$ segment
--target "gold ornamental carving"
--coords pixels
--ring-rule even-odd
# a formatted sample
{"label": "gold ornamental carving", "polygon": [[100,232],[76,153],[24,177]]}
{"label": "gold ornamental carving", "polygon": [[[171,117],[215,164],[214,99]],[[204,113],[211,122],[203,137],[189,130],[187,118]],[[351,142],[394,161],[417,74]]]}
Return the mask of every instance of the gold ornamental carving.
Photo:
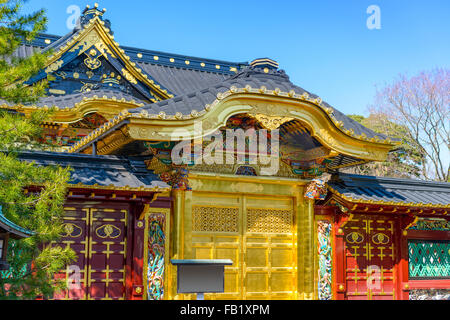
{"label": "gold ornamental carving", "polygon": [[231,187],[230,187],[233,192],[262,192],[264,189],[263,185],[254,183],[238,182],[236,183],[231,184]]}
{"label": "gold ornamental carving", "polygon": [[279,209],[247,209],[247,232],[268,233],[291,233],[293,225],[293,210]]}
{"label": "gold ornamental carving", "polygon": [[189,180],[189,183],[192,189],[194,190],[198,190],[203,187],[203,182],[199,180],[195,179],[191,179],[193,180]]}
{"label": "gold ornamental carving", "polygon": [[127,69],[123,68],[122,67],[121,73],[122,71],[123,76],[129,81],[134,84],[137,84],[137,80],[136,79]]}
{"label": "gold ornamental carving", "polygon": [[59,60],[49,65],[45,70],[46,73],[50,73],[55,71],[59,69],[62,65],[63,64],[63,60]]}
{"label": "gold ornamental carving", "polygon": [[79,56],[87,50],[94,46],[100,53],[106,57],[106,56],[105,52],[109,53],[111,56],[116,57],[113,53],[109,48],[103,41],[100,36],[96,31],[91,31],[89,34],[84,37],[84,39],[79,42],[73,47],[69,50],[69,52],[73,52],[79,48],[82,47],[78,54]]}
{"label": "gold ornamental carving", "polygon": [[281,126],[283,124],[294,119],[295,118],[288,117],[270,116],[263,114],[254,114],[253,117],[255,117],[265,128],[270,130],[274,130]]}
{"label": "gold ornamental carving", "polygon": [[225,207],[217,207],[197,206],[193,206],[192,211],[192,230],[196,232],[231,232],[235,233],[239,231],[239,208]]}
{"label": "gold ornamental carving", "polygon": [[82,233],[82,229],[78,226],[76,224],[70,223],[66,223],[64,224],[63,225],[63,231],[61,234],[62,237],[69,237],[74,238],[79,237]]}

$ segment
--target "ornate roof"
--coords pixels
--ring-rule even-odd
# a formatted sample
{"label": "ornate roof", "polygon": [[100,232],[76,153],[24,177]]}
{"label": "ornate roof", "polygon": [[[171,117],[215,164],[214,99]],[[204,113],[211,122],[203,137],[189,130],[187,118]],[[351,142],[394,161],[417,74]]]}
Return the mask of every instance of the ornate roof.
{"label": "ornate roof", "polygon": [[58,165],[64,167],[70,166],[72,169],[69,187],[96,189],[131,190],[142,191],[166,191],[170,189],[168,185],[160,180],[157,175],[148,170],[144,162],[145,158],[135,157],[96,156],[81,154],[72,154],[52,152],[22,152],[19,156],[20,160],[33,161],[38,165],[48,166],[51,165]]}
{"label": "ornate roof", "polygon": [[[91,8],[87,6],[74,29],[63,37],[41,34],[31,43],[26,43],[15,52],[17,56],[28,56],[33,50],[52,51],[46,67],[28,82],[33,83],[51,74],[55,79],[50,80],[49,96],[32,106],[15,106],[26,114],[37,108],[56,106],[59,110],[48,122],[60,124],[62,128],[81,119],[88,114],[97,112],[109,121],[84,136],[70,148],[68,152],[94,152],[93,144],[99,142],[97,151],[102,154],[110,154],[115,151],[137,145],[134,141],[167,141],[171,130],[189,128],[195,119],[203,120],[208,130],[216,129],[230,116],[251,111],[253,116],[283,117],[292,120],[308,125],[312,136],[330,150],[330,170],[367,161],[385,159],[385,154],[397,144],[384,135],[376,133],[344,115],[319,97],[292,83],[286,73],[278,68],[278,63],[268,58],[257,59],[250,62],[232,62],[194,57],[151,50],[120,46],[114,38],[110,21],[103,17],[105,10],[99,10],[97,6]],[[221,111],[230,104],[234,104],[234,110]]]}
{"label": "ornate roof", "polygon": [[[294,92],[299,95],[305,94],[312,100],[320,98],[319,97],[294,84],[289,80],[289,76],[283,70],[271,69],[256,65],[246,67],[235,75],[230,77],[225,80],[192,92],[156,103],[146,105],[142,107],[129,110],[130,114],[136,114],[140,113],[144,110],[149,114],[153,114],[157,115],[162,112],[169,116],[179,113],[183,115],[188,115],[195,111],[203,110],[206,106],[211,104],[217,99],[218,95],[223,94],[233,88],[239,89],[248,88],[264,89],[265,91],[272,92],[276,90],[287,93]],[[378,134],[345,115],[325,102],[321,102],[322,108],[330,108],[330,117],[334,118],[336,123],[342,122],[343,129],[352,132],[352,136],[361,136],[363,133],[367,139],[375,138],[382,140],[389,138],[382,134]]]}
{"label": "ornate roof", "polygon": [[450,208],[450,183],[440,182],[433,182],[417,180],[366,176],[340,173],[333,176],[328,183],[329,189],[332,193],[350,202],[355,203],[408,206],[425,207],[446,208]]}
{"label": "ornate roof", "polygon": [[[91,8],[87,5],[76,28],[63,37],[41,33],[32,43],[27,43],[17,49],[15,55],[21,57],[29,56],[34,50],[53,51],[52,57],[62,56],[70,48],[69,52],[85,43],[83,49],[89,50],[88,45],[103,46],[108,44],[100,45],[94,41],[89,42],[85,38],[88,31],[95,35],[101,34],[97,29],[92,29],[92,25],[99,25],[98,29],[106,30],[105,37],[122,52],[124,59],[130,61],[136,68],[156,85],[166,89],[176,96],[156,103],[147,103],[145,97],[130,93],[125,93],[114,87],[106,89],[96,88],[86,92],[53,94],[56,90],[50,90],[49,97],[43,98],[34,107],[56,106],[60,109],[71,109],[85,97],[112,98],[134,100],[137,104],[146,103],[143,108],[149,113],[159,114],[162,110],[166,115],[189,114],[194,110],[202,110],[207,105],[213,103],[218,94],[224,93],[232,87],[241,88],[248,86],[254,88],[264,87],[267,91],[279,90],[283,92],[294,91],[298,94],[307,94],[314,99],[319,97],[292,83],[283,70],[278,70],[278,64],[267,58],[253,60],[252,65],[246,62],[233,62],[201,58],[138,48],[120,46],[114,39],[110,21],[103,18],[105,10],[101,11],[97,7]],[[347,130],[355,136],[363,135],[369,139],[376,137],[383,141],[388,137],[376,133],[344,115],[326,102],[322,102],[323,106],[332,110],[332,117],[342,124],[343,129]],[[60,59],[62,66],[55,65],[52,72],[58,70],[70,60],[74,58],[72,54],[71,58]],[[111,61],[114,54],[108,55],[111,49],[105,48],[103,52]],[[140,107],[129,112],[134,113],[142,112]],[[47,73],[43,72],[39,77],[43,77]]]}

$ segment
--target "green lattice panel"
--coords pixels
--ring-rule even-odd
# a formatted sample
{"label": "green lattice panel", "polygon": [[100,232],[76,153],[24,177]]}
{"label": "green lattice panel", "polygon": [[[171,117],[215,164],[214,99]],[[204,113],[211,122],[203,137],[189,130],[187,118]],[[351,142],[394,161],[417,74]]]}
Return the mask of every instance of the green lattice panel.
{"label": "green lattice panel", "polygon": [[414,240],[408,242],[409,256],[409,278],[435,278],[450,277],[450,241],[426,241]]}

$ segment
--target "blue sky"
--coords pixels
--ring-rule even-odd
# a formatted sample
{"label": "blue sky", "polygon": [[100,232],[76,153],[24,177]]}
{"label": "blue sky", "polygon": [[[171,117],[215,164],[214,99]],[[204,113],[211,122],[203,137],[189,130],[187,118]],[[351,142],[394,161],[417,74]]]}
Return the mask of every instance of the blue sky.
{"label": "blue sky", "polygon": [[[402,72],[412,76],[420,71],[440,67],[450,67],[450,0],[429,0],[425,1],[411,0],[327,0],[308,1],[280,0],[276,1],[256,0],[227,1],[203,0],[180,1],[140,0],[103,0],[98,2],[100,8],[107,8],[105,18],[110,20],[117,41],[122,45],[215,59],[239,62],[267,56],[279,62],[280,68],[286,71],[294,83],[315,94],[346,114],[368,114],[367,108],[374,100],[376,88],[392,81]],[[82,9],[88,4],[93,6],[94,2],[71,0],[30,0],[26,6],[27,12],[45,7],[49,21],[47,33],[62,35],[70,31],[65,24],[70,15],[67,11],[68,6],[77,5]],[[380,7],[381,29],[368,30],[366,22],[372,14],[365,13],[370,4]]]}

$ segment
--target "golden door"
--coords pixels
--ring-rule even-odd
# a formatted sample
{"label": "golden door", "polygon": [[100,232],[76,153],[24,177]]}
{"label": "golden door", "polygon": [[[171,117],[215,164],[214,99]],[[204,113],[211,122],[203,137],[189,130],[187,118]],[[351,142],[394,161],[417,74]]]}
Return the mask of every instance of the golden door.
{"label": "golden door", "polygon": [[296,292],[296,255],[294,233],[294,217],[293,202],[291,198],[240,196],[216,196],[212,197],[206,194],[194,194],[192,205],[192,238],[193,256],[197,259],[229,259],[233,260],[233,265],[225,267],[225,292],[218,294],[206,294],[204,298],[215,299],[294,299]]}
{"label": "golden door", "polygon": [[71,247],[77,255],[78,259],[62,273],[58,277],[67,280],[69,289],[55,295],[55,299],[123,299],[125,294],[126,231],[128,207],[114,204],[110,206],[99,206],[95,208],[88,208],[83,205],[75,204],[65,207],[64,232],[59,244]]}

